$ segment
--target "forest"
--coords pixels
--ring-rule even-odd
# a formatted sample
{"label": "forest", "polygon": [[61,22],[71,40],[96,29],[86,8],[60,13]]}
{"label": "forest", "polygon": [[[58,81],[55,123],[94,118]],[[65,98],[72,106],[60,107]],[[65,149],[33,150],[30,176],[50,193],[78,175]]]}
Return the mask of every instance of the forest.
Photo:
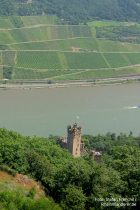
{"label": "forest", "polygon": [[0,0],[0,16],[11,15],[27,16],[32,15],[54,15],[58,16],[61,20],[62,23],[77,24],[81,23],[85,24],[90,21],[95,20],[100,20],[98,19],[105,20],[138,21],[139,23],[140,17],[140,0],[97,0],[70,0],[72,1],[66,0],[34,0],[30,1],[26,0]]}
{"label": "forest", "polygon": [[[40,182],[44,188],[46,194],[46,198],[35,200],[32,192],[29,194],[22,195],[14,189],[11,188],[0,190],[0,208],[3,210],[21,210],[25,209],[36,210],[34,209],[43,210],[97,210],[108,209],[106,210],[119,209],[123,210],[139,209],[140,203],[140,137],[134,137],[132,133],[128,135],[121,133],[119,136],[114,133],[108,133],[105,135],[100,135],[95,136],[87,135],[82,136],[82,139],[85,145],[85,152],[83,156],[79,158],[73,158],[71,154],[65,149],[61,148],[58,141],[59,137],[55,136],[50,136],[47,138],[24,136],[12,131],[1,128],[0,131],[0,170],[5,171],[15,176],[16,173],[25,174]],[[102,157],[99,163],[90,156],[90,151],[94,149],[102,152]],[[103,203],[108,200],[109,204]],[[114,204],[115,200],[118,204]]]}

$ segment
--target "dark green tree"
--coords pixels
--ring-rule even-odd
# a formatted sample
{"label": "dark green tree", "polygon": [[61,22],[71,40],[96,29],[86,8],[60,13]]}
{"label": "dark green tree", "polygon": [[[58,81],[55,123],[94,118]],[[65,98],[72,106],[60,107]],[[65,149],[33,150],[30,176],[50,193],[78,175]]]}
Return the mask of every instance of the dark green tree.
{"label": "dark green tree", "polygon": [[68,186],[64,191],[64,197],[61,202],[61,205],[64,210],[85,210],[85,207],[86,197],[83,193],[82,189],[80,188],[78,188],[74,186]]}

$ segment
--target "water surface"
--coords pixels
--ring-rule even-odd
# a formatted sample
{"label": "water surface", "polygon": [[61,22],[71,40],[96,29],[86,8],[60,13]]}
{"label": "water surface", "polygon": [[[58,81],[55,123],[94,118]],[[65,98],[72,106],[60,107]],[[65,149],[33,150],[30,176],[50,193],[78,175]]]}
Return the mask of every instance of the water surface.
{"label": "water surface", "polygon": [[99,133],[103,134],[109,131],[118,133],[123,132],[129,133],[131,130],[135,135],[140,135],[140,109],[128,109],[127,107],[135,106],[140,104],[140,84],[129,84],[125,85],[108,86],[92,87],[82,87],[60,88],[55,88],[51,89],[47,88],[42,89],[20,90],[0,90],[0,127],[3,127],[14,130],[26,135],[34,135],[47,136],[51,134],[56,135],[66,135],[66,129],[67,125],[76,121],[83,127],[83,133],[88,134],[95,134]]}

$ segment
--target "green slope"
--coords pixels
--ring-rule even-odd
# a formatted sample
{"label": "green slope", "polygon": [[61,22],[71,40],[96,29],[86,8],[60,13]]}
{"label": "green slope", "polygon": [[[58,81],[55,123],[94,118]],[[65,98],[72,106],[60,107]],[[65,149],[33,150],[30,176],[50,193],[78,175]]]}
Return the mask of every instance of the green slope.
{"label": "green slope", "polygon": [[[131,37],[135,37],[140,28],[139,24],[130,23],[99,21],[92,22],[88,25],[58,25],[58,19],[54,16],[48,16],[34,17],[14,17],[0,18],[0,78],[15,79],[47,79],[51,80],[88,79],[93,79],[98,78],[136,74],[139,74],[140,70],[140,44],[127,42],[118,39],[112,40],[112,32],[118,28],[118,33],[123,32],[123,36],[125,30],[131,32]],[[98,30],[104,30],[108,36],[105,39],[104,37],[98,38],[97,33]],[[135,29],[133,34],[131,28],[131,25]],[[15,27],[16,24],[20,27]]]}

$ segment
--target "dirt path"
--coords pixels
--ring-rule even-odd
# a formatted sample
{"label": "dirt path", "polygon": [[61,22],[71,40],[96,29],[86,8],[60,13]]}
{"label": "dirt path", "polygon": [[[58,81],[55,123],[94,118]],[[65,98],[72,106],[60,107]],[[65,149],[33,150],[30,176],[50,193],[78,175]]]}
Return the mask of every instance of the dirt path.
{"label": "dirt path", "polygon": [[[85,72],[90,71],[95,71],[100,70],[98,71],[103,70],[117,70],[115,71],[125,69],[127,68],[140,67],[140,64],[134,64],[136,65],[131,65],[120,67],[115,67],[107,68],[109,67],[105,68],[100,68],[86,69],[63,69],[63,71],[69,71],[67,70],[72,71],[76,71],[74,70],[79,71]],[[28,70],[43,71],[54,71],[54,69],[47,69],[47,68],[45,69],[41,68],[43,69],[35,68],[31,68],[19,67],[15,66],[15,68],[19,69],[23,69],[27,70],[30,69]],[[1,67],[5,66],[6,67],[10,67],[10,65],[6,65],[0,64]],[[55,69],[57,71],[61,69]],[[76,72],[72,74],[77,74],[77,72]]]}
{"label": "dirt path", "polygon": [[35,25],[25,26],[17,28],[0,28],[0,31],[8,31],[15,30],[28,29],[42,27],[62,27],[66,26],[66,27],[70,26],[75,27],[89,27],[85,25],[64,25],[50,24],[37,24]]}
{"label": "dirt path", "polygon": [[43,40],[38,40],[30,41],[20,42],[16,43],[18,42],[15,43],[7,44],[7,46],[16,45],[20,44],[33,43],[41,43],[46,42],[61,41],[69,40],[80,39],[90,39],[93,37],[70,37],[62,39],[57,39]]}

